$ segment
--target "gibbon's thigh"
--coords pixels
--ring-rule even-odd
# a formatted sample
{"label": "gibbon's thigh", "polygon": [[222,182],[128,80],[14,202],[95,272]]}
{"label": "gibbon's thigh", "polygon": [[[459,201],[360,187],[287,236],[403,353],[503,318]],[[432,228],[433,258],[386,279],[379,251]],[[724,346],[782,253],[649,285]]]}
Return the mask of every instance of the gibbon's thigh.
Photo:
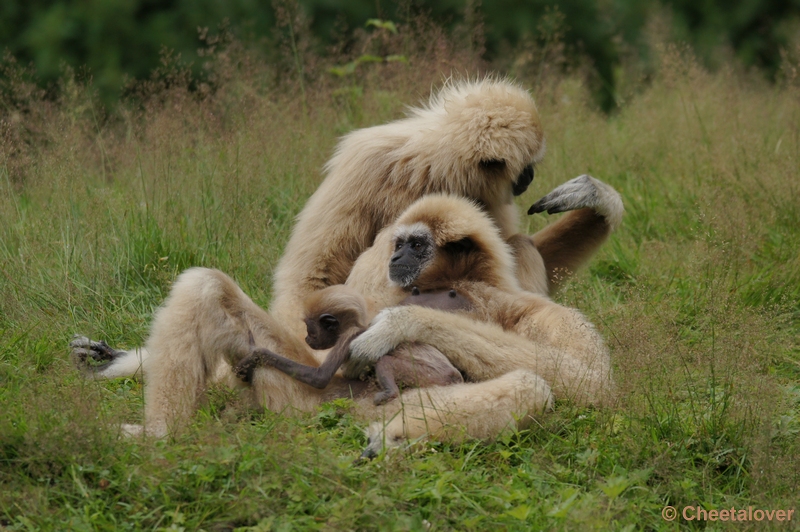
{"label": "gibbon's thigh", "polygon": [[[570,399],[581,404],[601,401],[611,384],[609,367],[606,360],[598,360],[596,365],[588,366],[574,353],[553,345],[552,338],[542,337],[542,341],[535,342],[519,334],[503,330],[499,325],[478,321],[467,316],[418,307],[408,306],[385,309],[377,316],[370,328],[351,344],[351,364],[356,365],[358,361],[375,360],[403,342],[414,341],[431,345],[440,351],[471,380],[481,381],[496,378],[517,369],[527,369],[541,376],[548,382],[559,399]],[[596,348],[593,344],[586,349]]]}
{"label": "gibbon's thigh", "polygon": [[444,387],[436,387],[408,390],[398,399],[379,411],[378,421],[372,423],[368,429],[368,446],[364,456],[374,456],[385,446],[390,447],[404,444],[408,440],[428,436],[440,440],[459,442],[467,438],[487,439],[496,437],[506,429],[525,429],[535,417],[552,408],[553,397],[549,386],[540,376],[529,370],[517,370],[484,382],[456,384]]}

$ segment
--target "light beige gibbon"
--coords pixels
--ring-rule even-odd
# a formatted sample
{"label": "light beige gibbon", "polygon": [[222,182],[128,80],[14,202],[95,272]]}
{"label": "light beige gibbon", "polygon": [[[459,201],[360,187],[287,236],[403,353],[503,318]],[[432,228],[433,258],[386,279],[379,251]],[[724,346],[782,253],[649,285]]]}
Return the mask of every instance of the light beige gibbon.
{"label": "light beige gibbon", "polygon": [[345,282],[356,259],[373,244],[376,235],[412,203],[426,194],[447,193],[472,199],[480,203],[500,229],[504,239],[517,233],[517,211],[512,195],[523,192],[533,177],[533,166],[541,160],[545,151],[545,142],[537,108],[530,94],[517,84],[504,79],[487,78],[476,81],[450,81],[431,97],[427,105],[409,109],[407,118],[349,133],[342,139],[325,168],[327,176],[299,214],[290,239],[274,274],[274,296],[271,308],[274,315],[290,325],[300,338],[303,334],[300,319],[303,298],[310,292]]}
{"label": "light beige gibbon", "polygon": [[[370,453],[385,445],[429,435],[437,438],[492,437],[507,427],[522,427],[552,404],[551,388],[560,396],[583,403],[602,402],[613,390],[608,352],[593,326],[576,311],[558,305],[543,296],[521,292],[517,278],[513,253],[488,215],[471,202],[459,197],[434,196],[422,198],[377,236],[375,245],[359,257],[346,284],[375,301],[377,309],[396,304],[407,296],[413,285],[425,291],[454,287],[472,302],[474,309],[468,316],[418,307],[410,314],[392,314],[407,307],[392,307],[380,313],[375,324],[354,341],[356,359],[368,363],[389,352],[385,345],[400,345],[390,323],[400,320],[414,331],[407,340],[430,344],[444,353],[474,382],[408,391],[383,407],[372,406],[369,391],[362,382],[338,377],[325,390],[317,390],[269,367],[255,370],[250,391],[256,403],[278,412],[294,408],[308,411],[327,399],[342,396],[356,397],[361,417],[378,422],[370,427]],[[255,344],[307,365],[317,365],[308,347],[280,321],[253,303],[229,277],[215,270],[195,268],[181,274],[154,319],[143,362],[145,382],[145,427],[127,426],[126,431],[165,435],[188,423],[209,381],[224,362],[235,364],[249,354]],[[392,268],[399,248],[419,241],[429,242],[431,254],[422,254],[417,271],[403,277]],[[614,197],[613,190],[589,178],[581,199],[555,193],[549,201],[557,206],[560,198],[579,209],[605,195],[605,209]],[[117,376],[135,366],[142,351],[113,351],[107,363],[95,369],[96,376]],[[80,337],[72,343],[76,358],[95,357],[97,343]],[[580,249],[580,241],[570,243]]]}

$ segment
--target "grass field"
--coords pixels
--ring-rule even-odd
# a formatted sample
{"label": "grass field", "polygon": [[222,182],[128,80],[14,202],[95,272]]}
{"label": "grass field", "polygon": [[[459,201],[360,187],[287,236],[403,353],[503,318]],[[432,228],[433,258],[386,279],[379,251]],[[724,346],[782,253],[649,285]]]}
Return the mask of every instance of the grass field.
{"label": "grass field", "polygon": [[[524,209],[556,185],[587,171],[618,189],[627,207],[622,227],[556,299],[588,314],[611,347],[620,394],[614,406],[597,411],[562,403],[537,427],[489,443],[473,442],[457,446],[428,443],[352,466],[366,440],[344,403],[328,404],[309,417],[247,411],[230,391],[214,388],[191,429],[168,441],[124,439],[114,426],[142,421],[142,383],[132,380],[98,382],[83,380],[69,362],[67,344],[77,331],[122,347],[141,344],[150,318],[179,272],[193,264],[218,268],[231,274],[260,305],[269,305],[271,274],[299,209],[321,180],[321,168],[342,133],[402,116],[404,103],[418,103],[447,72],[475,72],[478,62],[431,45],[395,63],[361,65],[354,76],[276,82],[242,55],[218,55],[213,86],[190,92],[180,73],[169,69],[111,116],[100,113],[87,88],[67,77],[56,99],[42,97],[18,75],[6,88],[0,122],[0,530],[296,530],[300,529],[467,530],[586,530],[761,529],[765,522],[727,524],[663,520],[662,507],[800,509],[800,88],[789,74],[777,85],[731,67],[709,74],[677,47],[662,48],[657,68],[644,82],[632,74],[611,116],[595,110],[582,73],[552,74],[521,57],[507,69],[534,91],[546,130],[549,151],[520,207]],[[547,215],[523,219],[529,233],[546,225]],[[776,529],[800,530],[796,516]]]}

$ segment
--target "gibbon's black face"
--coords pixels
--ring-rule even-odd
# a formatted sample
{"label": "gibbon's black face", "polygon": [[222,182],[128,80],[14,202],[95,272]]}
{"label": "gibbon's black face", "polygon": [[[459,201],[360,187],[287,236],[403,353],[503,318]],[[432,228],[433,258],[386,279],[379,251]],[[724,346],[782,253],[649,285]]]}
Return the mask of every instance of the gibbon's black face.
{"label": "gibbon's black face", "polygon": [[321,350],[332,348],[336,343],[340,334],[340,322],[336,317],[330,314],[322,314],[316,320],[311,317],[305,319],[307,330],[306,342],[312,349]]}
{"label": "gibbon's black face", "polygon": [[514,196],[518,196],[524,193],[532,182],[534,178],[534,169],[533,164],[528,164],[523,170],[512,187],[512,191]]}
{"label": "gibbon's black face", "polygon": [[[524,193],[532,182],[534,178],[534,167],[532,163],[524,168],[512,185],[512,192],[514,196],[518,196]],[[506,167],[505,161],[492,159],[493,160],[484,160],[479,163],[484,172],[491,174],[499,174],[505,171]]]}
{"label": "gibbon's black face", "polygon": [[413,228],[409,232],[398,235],[395,240],[394,253],[391,258],[389,266],[389,277],[391,281],[404,288],[411,285],[434,257],[435,245],[432,235],[427,227],[421,225]]}

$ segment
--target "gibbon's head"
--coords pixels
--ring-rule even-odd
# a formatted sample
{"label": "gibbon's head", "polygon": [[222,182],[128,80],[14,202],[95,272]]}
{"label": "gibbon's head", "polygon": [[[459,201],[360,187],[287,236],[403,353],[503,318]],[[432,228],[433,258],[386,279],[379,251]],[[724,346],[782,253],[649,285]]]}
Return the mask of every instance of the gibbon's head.
{"label": "gibbon's head", "polygon": [[505,290],[520,291],[515,275],[515,263],[511,250],[500,236],[499,231],[488,215],[473,202],[462,197],[442,195],[430,195],[422,198],[414,203],[398,218],[393,235],[394,251],[389,262],[389,278],[391,282],[404,288],[415,286],[422,290],[438,290],[450,288],[453,282],[463,280],[480,281]]}
{"label": "gibbon's head", "polygon": [[487,202],[510,201],[512,195],[522,195],[533,180],[535,165],[542,160],[545,150],[545,141],[537,108],[531,95],[519,85],[506,79],[490,77],[473,81],[464,80],[450,81],[432,97],[426,107],[412,109],[407,124],[413,123],[419,127],[419,134],[411,137],[406,149],[423,156],[412,164],[424,165],[430,169],[426,178],[434,182],[435,189]]}
{"label": "gibbon's head", "polygon": [[304,301],[304,313],[307,330],[306,342],[311,348],[319,350],[333,348],[342,333],[352,328],[365,328],[368,322],[367,315],[367,304],[364,298],[356,291],[344,285],[334,285],[309,294]]}

